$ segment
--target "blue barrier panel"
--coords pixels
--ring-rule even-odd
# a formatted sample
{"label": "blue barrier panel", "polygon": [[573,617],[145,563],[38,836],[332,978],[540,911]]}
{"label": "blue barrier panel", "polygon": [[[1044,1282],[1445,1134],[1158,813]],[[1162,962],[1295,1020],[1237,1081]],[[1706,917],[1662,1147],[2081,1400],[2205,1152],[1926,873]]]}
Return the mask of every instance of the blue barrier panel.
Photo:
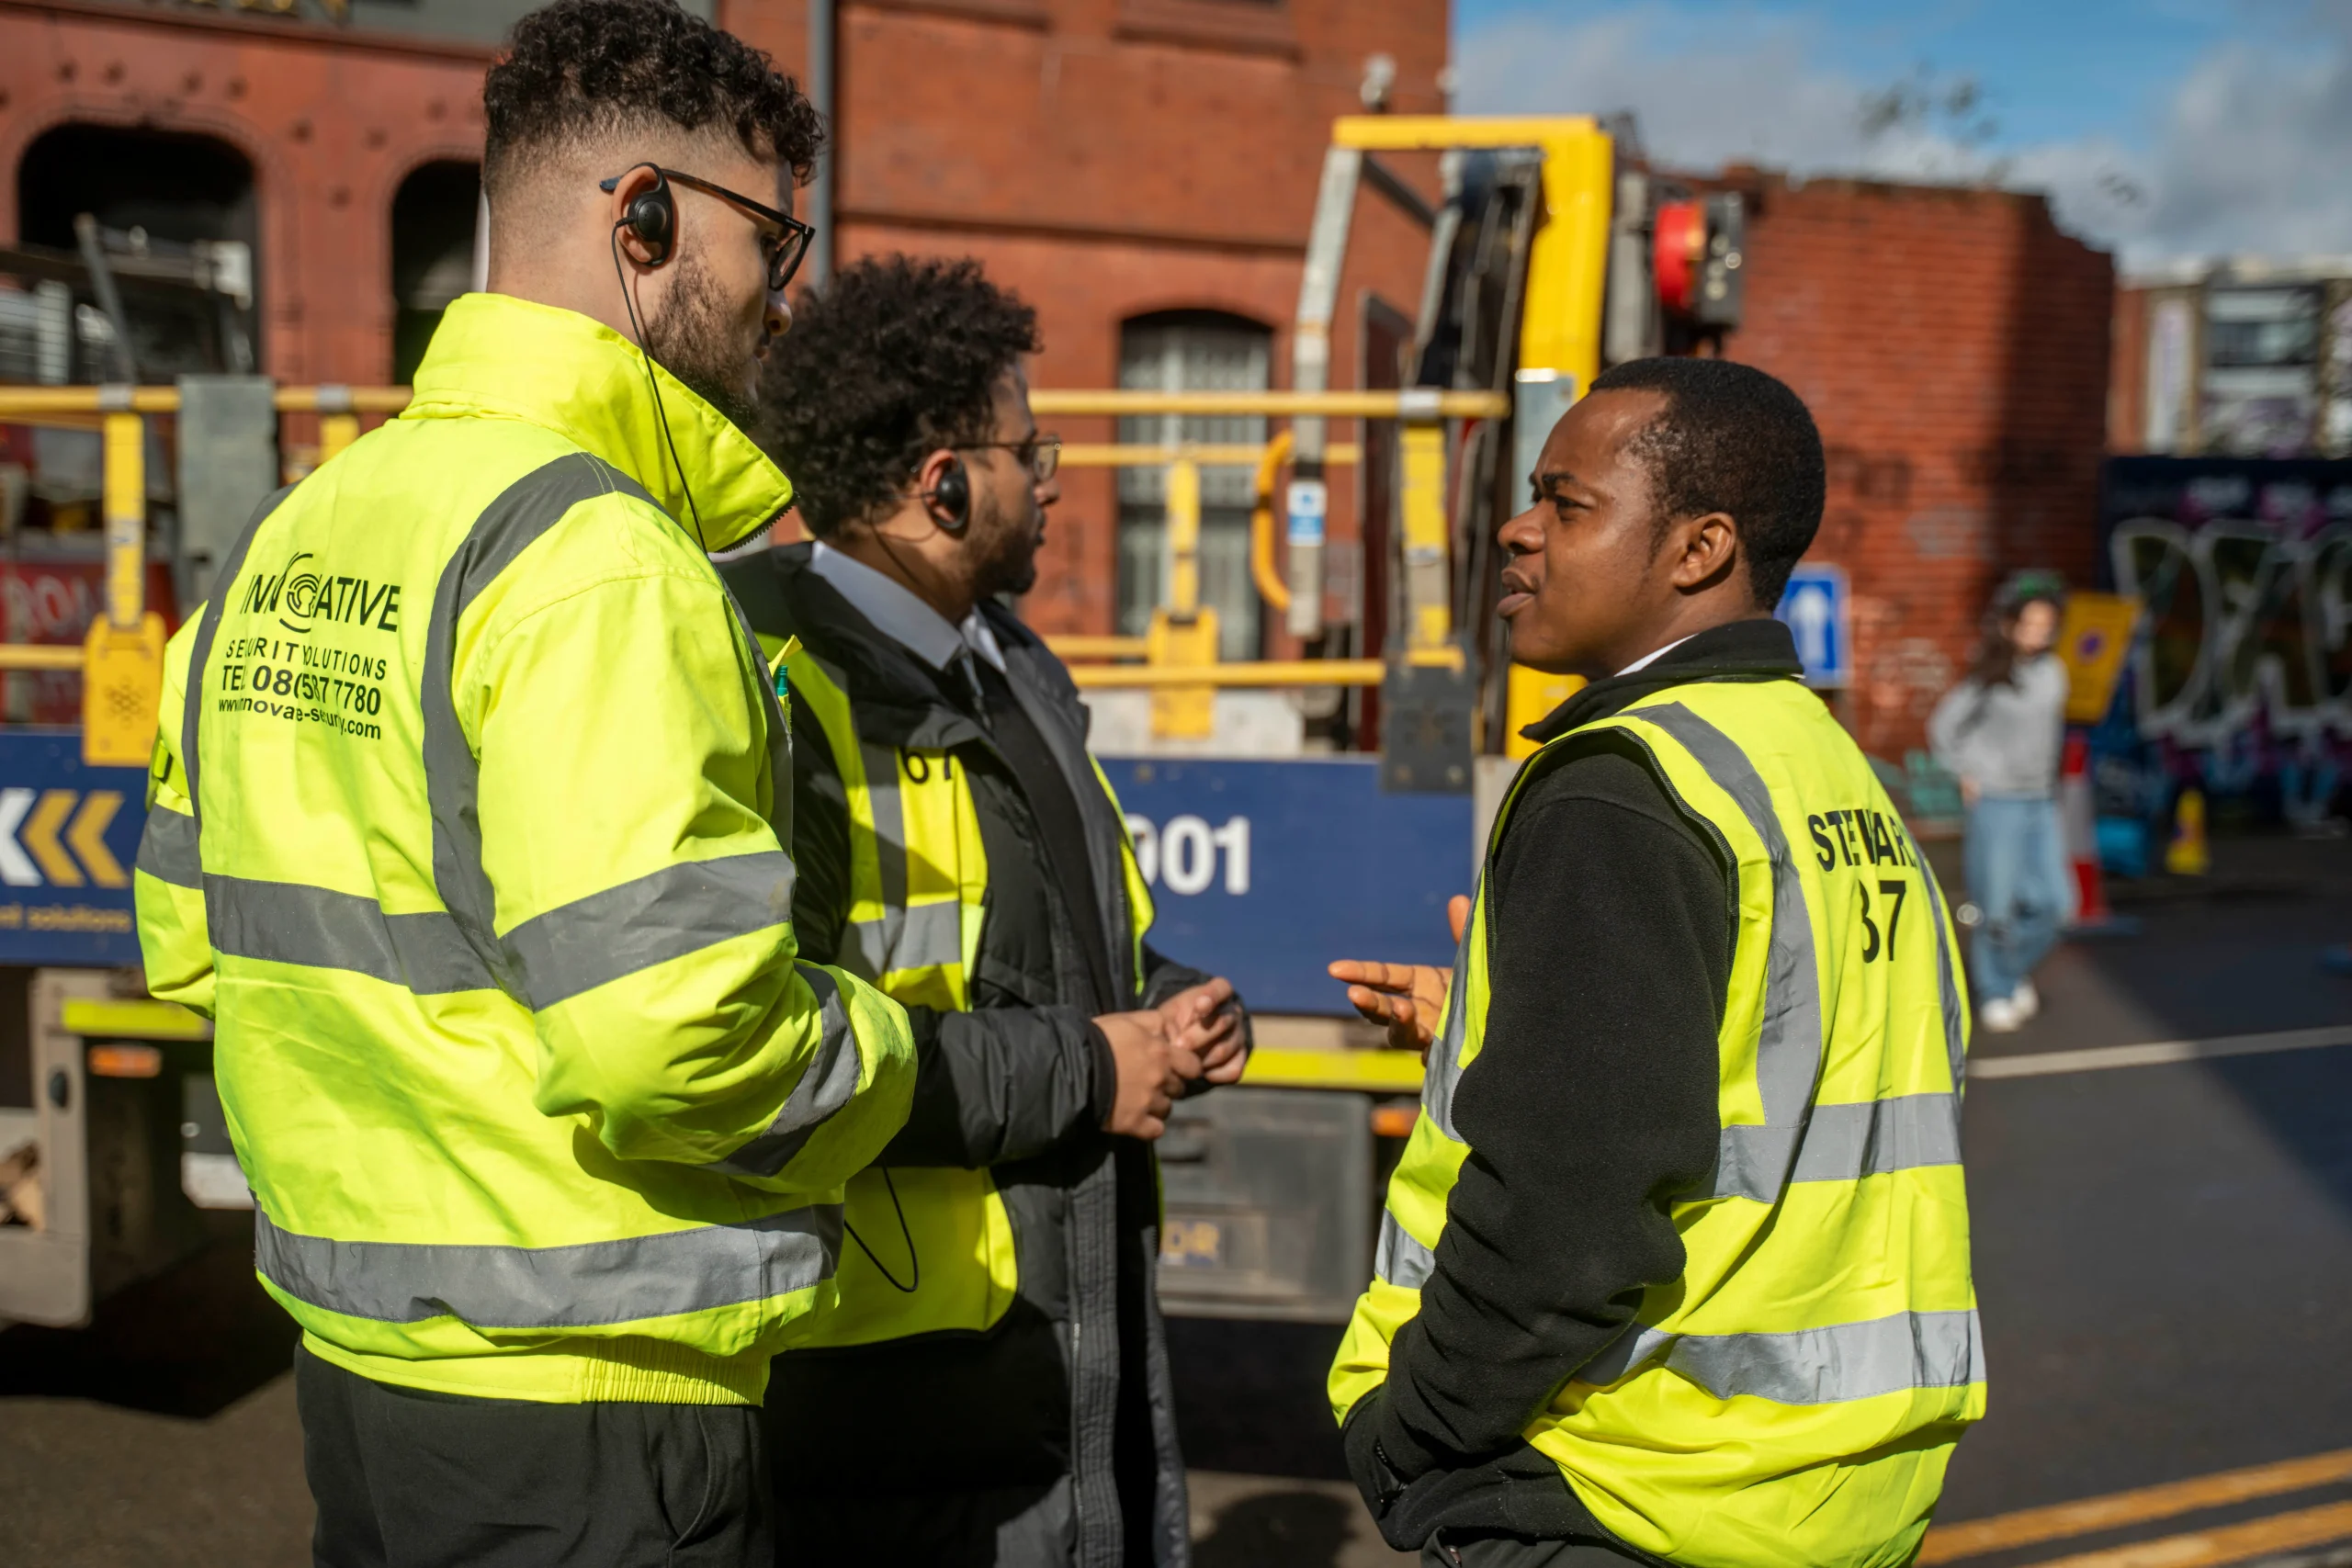
{"label": "blue barrier panel", "polygon": [[107,966],[139,964],[130,878],[144,821],[145,773],[140,768],[88,768],[82,763],[80,733],[71,729],[0,729],[0,964]]}
{"label": "blue barrier panel", "polygon": [[1341,957],[1451,964],[1453,953],[1444,912],[1448,897],[1469,892],[1475,873],[1471,796],[1384,793],[1376,758],[1338,758],[1277,761],[1107,758],[1100,760],[1124,807],[1158,910],[1151,943],[1170,958],[1230,978],[1254,1009],[1274,1013],[1348,1014],[1343,987],[1325,975],[1327,962]]}

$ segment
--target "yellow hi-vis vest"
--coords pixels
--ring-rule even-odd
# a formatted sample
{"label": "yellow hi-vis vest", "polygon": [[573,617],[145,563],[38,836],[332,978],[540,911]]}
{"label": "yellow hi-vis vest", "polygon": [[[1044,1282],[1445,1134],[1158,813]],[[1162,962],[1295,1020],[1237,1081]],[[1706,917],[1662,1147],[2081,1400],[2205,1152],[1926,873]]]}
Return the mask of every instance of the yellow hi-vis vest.
{"label": "yellow hi-vis vest", "polygon": [[[985,913],[989,869],[967,773],[950,750],[888,745],[859,735],[842,673],[795,639],[775,659],[785,683],[808,704],[842,781],[849,823],[851,898],[838,962],[900,1003],[947,1011],[968,1011]],[[861,1345],[946,1330],[981,1331],[995,1325],[1012,1303],[1019,1279],[1012,1221],[989,1169],[894,1166],[861,1171],[847,1188],[846,1223],[863,1244],[845,1247],[838,1275],[839,1299],[795,1347]],[[1135,972],[1141,983],[1143,942],[1154,909],[1130,842],[1123,838],[1122,853]],[[1116,798],[1097,764],[1095,774],[1118,816]]]}
{"label": "yellow hi-vis vest", "polygon": [[[1610,728],[1642,745],[1684,810],[1709,827],[1737,867],[1737,931],[1719,1046],[1721,1137],[1713,1179],[1671,1202],[1688,1256],[1681,1278],[1647,1291],[1627,1332],[1574,1375],[1524,1432],[1600,1522],[1629,1544],[1690,1568],[1888,1568],[1908,1561],[1924,1533],[1953,1443],[1984,1410],[1984,1372],[1971,1269],[1958,1129],[1967,1026],[1957,948],[1936,882],[1860,752],[1813,694],[1791,681],[1684,684],[1553,740],[1554,747]],[[1430,1055],[1420,1115],[1388,1190],[1374,1280],[1359,1303],[1329,1381],[1340,1418],[1385,1378],[1390,1346],[1439,1260],[1449,1195],[1467,1152],[1451,1115],[1456,1085],[1478,1059],[1489,998],[1486,895],[1482,884],[1459,955],[1441,1039]],[[1519,794],[1515,784],[1494,825],[1488,863]]]}
{"label": "yellow hi-vis vest", "polygon": [[842,1186],[904,1123],[914,1068],[903,1011],[854,975],[796,960],[787,729],[749,632],[693,536],[672,453],[715,547],[762,526],[790,495],[783,476],[714,410],[669,377],[658,407],[636,347],[584,316],[480,293],[456,301],[432,343],[409,411],[324,465],[250,525],[220,569],[217,598],[171,645],[152,812],[138,863],[137,897],[150,987],[216,1017],[216,1068],[232,1144],[255,1194],[257,1270],[320,1357],[376,1381],[466,1395],[553,1402],[754,1403],[792,1330],[831,1293]]}

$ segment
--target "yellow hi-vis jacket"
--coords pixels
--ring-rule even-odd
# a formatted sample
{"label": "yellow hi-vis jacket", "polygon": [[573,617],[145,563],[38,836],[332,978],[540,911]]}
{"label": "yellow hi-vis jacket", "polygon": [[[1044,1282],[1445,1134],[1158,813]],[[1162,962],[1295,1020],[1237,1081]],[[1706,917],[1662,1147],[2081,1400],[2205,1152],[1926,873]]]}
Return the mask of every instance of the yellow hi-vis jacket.
{"label": "yellow hi-vis jacket", "polygon": [[413,406],[264,508],[220,568],[214,601],[171,645],[153,807],[135,880],[150,988],[214,1016],[220,1090],[235,1149],[255,1194],[258,1273],[321,1358],[377,1381],[459,1394],[555,1402],[757,1403],[773,1356],[833,1290],[843,1183],[903,1124],[914,1072],[903,1012],[862,980],[795,959],[787,730],[752,639],[690,528],[718,549],[764,525],[789,499],[786,478],[715,410],[656,369],[692,502],[679,486],[638,350],[582,315],[479,293],[453,304],[418,374]]}
{"label": "yellow hi-vis jacket", "polygon": [[[1721,1135],[1713,1179],[1671,1201],[1688,1258],[1681,1278],[1647,1291],[1624,1335],[1572,1376],[1524,1430],[1596,1519],[1625,1543],[1690,1568],[1894,1568],[1917,1551],[1957,1437],[1984,1411],[1984,1371],[1970,1264],[1958,1122],[1968,1025],[1957,949],[1938,886],[1865,760],[1815,695],[1785,681],[1699,682],[1670,688],[1554,739],[1555,747],[1608,727],[1640,745],[1683,809],[1710,828],[1736,870],[1737,927],[1719,1043]],[[1419,1310],[1420,1286],[1444,1266],[1448,1196],[1468,1154],[1451,1116],[1456,1086],[1477,1066],[1488,998],[1487,906],[1482,878],[1424,1087],[1423,1110],[1390,1185],[1375,1269],[1330,1371],[1329,1396],[1341,1419],[1385,1380],[1395,1335]],[[1517,800],[1516,785],[1493,827],[1490,861]]]}

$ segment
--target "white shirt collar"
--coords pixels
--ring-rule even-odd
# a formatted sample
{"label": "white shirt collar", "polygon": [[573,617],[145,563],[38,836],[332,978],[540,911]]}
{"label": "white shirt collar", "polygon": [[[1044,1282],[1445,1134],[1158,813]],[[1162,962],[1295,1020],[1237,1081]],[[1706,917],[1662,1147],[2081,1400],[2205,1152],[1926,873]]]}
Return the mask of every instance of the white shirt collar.
{"label": "white shirt collar", "polygon": [[897,641],[936,670],[945,671],[967,648],[1002,672],[1007,668],[1001,646],[977,607],[958,626],[953,625],[903,584],[819,540],[810,556],[810,567],[880,632]]}
{"label": "white shirt collar", "polygon": [[1668,652],[1691,638],[1685,637],[1655,650],[1633,662],[1618,672],[1620,676],[1630,674],[1647,668]]}

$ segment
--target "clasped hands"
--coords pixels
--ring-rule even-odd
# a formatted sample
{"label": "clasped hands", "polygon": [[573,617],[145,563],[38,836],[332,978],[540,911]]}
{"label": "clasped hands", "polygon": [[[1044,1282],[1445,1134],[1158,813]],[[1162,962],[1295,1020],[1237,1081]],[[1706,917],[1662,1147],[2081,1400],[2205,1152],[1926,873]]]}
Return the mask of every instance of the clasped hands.
{"label": "clasped hands", "polygon": [[1174,1100],[1183,1094],[1190,1080],[1226,1086],[1238,1080],[1246,1062],[1240,1010],[1231,983],[1221,976],[1179,993],[1158,1007],[1100,1016],[1093,1021],[1110,1043],[1118,1075],[1114,1103],[1103,1125],[1107,1132],[1151,1141],[1162,1135]]}

